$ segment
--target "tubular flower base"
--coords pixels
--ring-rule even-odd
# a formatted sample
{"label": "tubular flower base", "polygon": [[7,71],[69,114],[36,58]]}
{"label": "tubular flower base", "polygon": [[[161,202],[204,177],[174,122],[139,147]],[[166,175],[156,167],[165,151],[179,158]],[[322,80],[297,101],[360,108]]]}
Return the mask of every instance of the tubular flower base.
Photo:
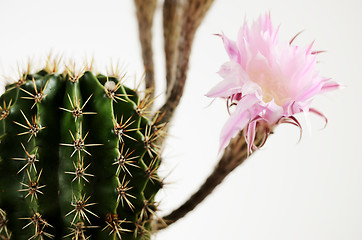
{"label": "tubular flower base", "polygon": [[314,113],[322,117],[327,121],[326,117],[318,111],[310,107],[313,97],[318,94],[337,89],[341,86],[337,83],[332,81],[328,78],[320,77],[316,69],[316,59],[318,52],[312,51],[313,42],[307,48],[293,45],[294,37],[290,42],[278,40],[278,28],[274,28],[269,14],[262,16],[249,27],[246,22],[240,29],[236,43],[223,35],[219,35],[222,39],[230,60],[221,66],[218,74],[224,79],[205,95],[214,98],[219,97],[228,100],[228,111],[231,106],[236,106],[230,117],[222,129],[220,151],[224,149],[238,132],[244,129],[244,135],[248,144],[248,153],[258,148],[254,143],[256,125],[261,124],[266,125],[265,138],[275,126],[281,123],[289,123],[301,127],[294,115],[301,112],[306,113]]}

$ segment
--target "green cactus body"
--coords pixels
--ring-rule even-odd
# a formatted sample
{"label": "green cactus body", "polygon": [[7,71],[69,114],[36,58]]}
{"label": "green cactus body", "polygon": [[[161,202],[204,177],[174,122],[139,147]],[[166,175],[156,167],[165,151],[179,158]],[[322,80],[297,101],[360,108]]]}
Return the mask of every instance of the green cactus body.
{"label": "green cactus body", "polygon": [[156,124],[157,120],[151,121],[143,116],[144,104],[135,91],[123,86],[120,80],[114,77],[96,76],[89,71],[76,76],[70,72],[59,74],[43,70],[35,74],[26,74],[17,83],[6,86],[6,91],[0,98],[0,239],[7,239],[127,239],[150,239],[152,218],[156,209],[154,196],[163,185],[157,174],[157,169],[160,163],[159,150],[155,144],[163,127]]}

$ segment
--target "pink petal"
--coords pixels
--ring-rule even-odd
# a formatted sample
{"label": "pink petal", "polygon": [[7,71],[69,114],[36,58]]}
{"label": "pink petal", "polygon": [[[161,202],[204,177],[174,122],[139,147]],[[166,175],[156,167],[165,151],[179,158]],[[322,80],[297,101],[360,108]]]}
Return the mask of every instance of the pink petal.
{"label": "pink petal", "polygon": [[321,117],[325,120],[325,126],[323,127],[326,127],[328,123],[328,119],[324,114],[317,110],[313,108],[310,108],[309,111],[310,112],[315,114]]}
{"label": "pink petal", "polygon": [[303,113],[305,120],[309,135],[313,134],[312,133],[311,128],[311,124],[309,112],[309,106],[306,106],[301,109]]}
{"label": "pink petal", "polygon": [[245,39],[248,33],[248,29],[246,24],[246,22],[242,28],[241,27],[238,33],[237,45],[240,55],[240,57],[239,62],[243,69],[246,70],[246,66],[248,61],[248,53],[247,48],[246,39]]}
{"label": "pink petal", "polygon": [[205,96],[210,97],[217,97],[226,98],[234,94],[242,92],[241,91],[241,87],[237,85],[233,82],[227,81],[224,80],[219,83],[208,92]]}
{"label": "pink petal", "polygon": [[297,98],[297,101],[301,101],[302,102],[307,100],[313,97],[317,94],[320,93],[321,89],[323,85],[323,81],[321,80],[320,80],[313,85],[306,91]]}
{"label": "pink petal", "polygon": [[222,65],[218,73],[224,80],[222,81],[210,90],[206,95],[208,97],[219,97],[226,98],[229,96],[233,95],[233,94],[241,92],[244,82],[248,82],[248,77],[247,75],[238,63],[232,61],[226,63]]}
{"label": "pink petal", "polygon": [[342,85],[336,82],[332,81],[330,81],[326,82],[323,86],[322,85],[321,92],[325,92],[334,90],[338,89],[342,87]]}
{"label": "pink petal", "polygon": [[330,91],[335,90],[341,87],[342,86],[338,83],[333,81],[330,81],[330,79],[323,79],[321,78],[311,87],[301,95],[298,99],[298,101],[304,101],[313,97],[317,94],[318,94]]}
{"label": "pink petal", "polygon": [[314,40],[307,48],[306,51],[306,55],[308,55],[312,53],[312,48],[314,44]]}
{"label": "pink petal", "polygon": [[221,132],[220,140],[221,144],[220,145],[219,152],[227,146],[232,138],[236,136],[238,132],[242,130],[246,126],[248,122],[260,113],[260,109],[251,107],[256,104],[260,101],[255,95],[246,95],[241,99],[236,108],[228,120],[225,124]]}
{"label": "pink petal", "polygon": [[287,116],[289,116],[293,115],[299,111],[299,107],[295,101],[293,101],[284,106],[284,114]]}
{"label": "pink petal", "polygon": [[293,116],[288,116],[290,117],[285,117],[281,118],[279,122],[277,123],[279,124],[284,123],[291,124],[298,127],[300,131],[300,134],[299,141],[298,141],[299,143],[302,137],[302,127],[299,121]]}
{"label": "pink petal", "polygon": [[254,146],[255,132],[257,120],[254,120],[247,125],[245,137],[247,145],[248,152],[248,156],[252,151],[252,149]]}
{"label": "pink petal", "polygon": [[299,32],[290,40],[289,45],[292,45],[293,41],[302,33],[305,32],[303,30]]}
{"label": "pink petal", "polygon": [[225,49],[228,54],[231,61],[234,61],[240,63],[240,56],[239,51],[235,42],[226,37],[224,33],[221,34],[223,35],[220,35],[223,41]]}

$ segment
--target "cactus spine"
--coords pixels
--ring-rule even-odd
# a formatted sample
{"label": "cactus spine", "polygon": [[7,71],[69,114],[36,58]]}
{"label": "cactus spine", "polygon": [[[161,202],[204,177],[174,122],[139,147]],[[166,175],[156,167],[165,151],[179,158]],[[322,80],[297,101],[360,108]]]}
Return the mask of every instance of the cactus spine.
{"label": "cactus spine", "polygon": [[71,71],[59,74],[47,68],[34,74],[24,74],[17,82],[6,87],[6,91],[0,98],[1,105],[0,110],[0,239],[7,239],[129,239],[150,239],[151,231],[151,222],[156,210],[155,195],[163,185],[157,174],[157,169],[160,163],[160,152],[155,142],[159,137],[164,125],[157,125],[157,119],[150,121],[143,114],[147,99],[141,100],[136,91],[124,86],[121,79],[99,75],[95,76],[90,70],[77,74]]}

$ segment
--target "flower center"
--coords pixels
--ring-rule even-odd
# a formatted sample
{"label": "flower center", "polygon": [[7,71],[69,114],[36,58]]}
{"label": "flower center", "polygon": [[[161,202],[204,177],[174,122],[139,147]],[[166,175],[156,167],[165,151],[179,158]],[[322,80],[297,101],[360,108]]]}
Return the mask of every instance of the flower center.
{"label": "flower center", "polygon": [[265,69],[259,70],[261,69],[254,69],[248,72],[248,73],[251,80],[256,83],[261,87],[263,100],[266,104],[267,103],[274,99],[274,101],[277,105],[282,106],[289,100],[289,89],[283,76],[275,73],[270,70]]}

